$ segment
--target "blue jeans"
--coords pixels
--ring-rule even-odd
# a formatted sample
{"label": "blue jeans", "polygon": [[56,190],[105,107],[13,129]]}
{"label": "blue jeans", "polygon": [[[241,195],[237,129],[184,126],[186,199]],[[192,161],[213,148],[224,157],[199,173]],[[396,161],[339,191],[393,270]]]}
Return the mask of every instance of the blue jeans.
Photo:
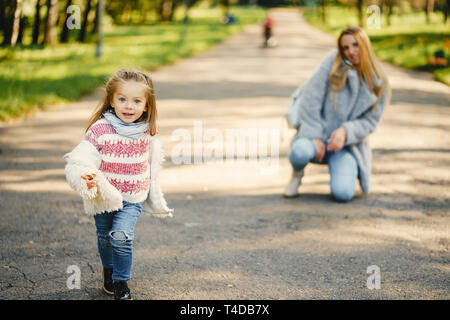
{"label": "blue jeans", "polygon": [[[355,191],[355,184],[358,174],[358,168],[356,160],[349,150],[345,147],[336,152],[327,151],[321,163],[328,163],[328,167],[330,175],[330,185],[331,193],[336,200],[340,202],[345,202],[350,200],[354,197]],[[311,139],[302,137],[293,142],[291,151],[289,155],[289,159],[292,165],[294,170],[299,171],[306,167],[309,162],[315,162],[315,158],[316,152],[315,147]]]}
{"label": "blue jeans", "polygon": [[142,210],[142,203],[131,203],[123,201],[123,208],[116,211],[98,214],[94,215],[97,232],[98,248],[102,264],[104,268],[113,268],[113,273],[112,277],[114,281],[129,281],[131,277],[132,258],[134,231],[135,227]]}

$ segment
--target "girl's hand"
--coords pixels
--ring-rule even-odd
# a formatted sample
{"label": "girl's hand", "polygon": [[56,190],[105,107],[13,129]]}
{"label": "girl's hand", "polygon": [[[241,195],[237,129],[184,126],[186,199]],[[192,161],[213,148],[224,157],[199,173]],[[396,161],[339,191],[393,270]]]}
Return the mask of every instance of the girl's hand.
{"label": "girl's hand", "polygon": [[332,132],[332,133],[328,141],[329,142],[327,150],[330,151],[337,151],[341,150],[344,146],[346,139],[346,132],[345,128],[341,127]]}
{"label": "girl's hand", "polygon": [[88,188],[89,189],[94,188],[92,187],[96,186],[96,182],[91,180],[97,175],[93,174],[91,175],[81,175],[81,178],[85,180]]}
{"label": "girl's hand", "polygon": [[319,139],[313,139],[312,141],[315,147],[316,153],[315,160],[321,162],[326,152],[326,147],[323,141]]}

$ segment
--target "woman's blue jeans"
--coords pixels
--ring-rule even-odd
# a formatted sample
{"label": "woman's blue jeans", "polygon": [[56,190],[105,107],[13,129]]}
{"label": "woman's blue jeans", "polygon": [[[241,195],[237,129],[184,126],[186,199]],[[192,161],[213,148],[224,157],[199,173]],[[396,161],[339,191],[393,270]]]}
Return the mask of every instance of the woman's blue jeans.
{"label": "woman's blue jeans", "polygon": [[[327,151],[321,163],[328,163],[328,167],[330,175],[330,185],[331,193],[336,200],[340,202],[345,202],[351,200],[355,194],[355,184],[358,173],[358,168],[356,160],[349,150],[345,147],[337,152]],[[289,159],[295,171],[299,171],[306,167],[309,162],[314,162],[316,152],[315,147],[311,139],[302,137],[294,141],[289,155]]]}
{"label": "woman's blue jeans", "polygon": [[131,203],[123,201],[123,208],[116,211],[97,214],[94,215],[95,222],[97,230],[98,248],[103,267],[106,268],[113,268],[113,273],[112,277],[114,281],[129,281],[131,278],[132,256],[133,248],[134,230],[138,219],[142,210],[142,203]]}

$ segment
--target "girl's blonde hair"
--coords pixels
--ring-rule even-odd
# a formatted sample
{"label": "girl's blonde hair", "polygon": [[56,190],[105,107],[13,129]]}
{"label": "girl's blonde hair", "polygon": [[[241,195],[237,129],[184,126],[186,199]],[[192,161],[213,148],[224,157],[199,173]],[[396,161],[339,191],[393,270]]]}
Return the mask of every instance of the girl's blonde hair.
{"label": "girl's blonde hair", "polygon": [[145,85],[146,109],[142,115],[137,121],[141,122],[142,121],[150,123],[147,133],[151,135],[155,135],[157,129],[156,124],[157,114],[155,92],[153,82],[149,74],[142,71],[131,69],[121,69],[109,78],[105,87],[105,93],[89,120],[86,133],[92,125],[99,119],[103,118],[103,113],[111,107],[111,102],[117,89],[120,84],[126,81],[134,81]]}
{"label": "girl's blonde hair", "polygon": [[[345,87],[348,75],[347,70],[352,69],[357,69],[361,82],[365,81],[369,88],[377,97],[377,99],[371,109],[374,110],[381,98],[384,90],[385,92],[386,101],[390,101],[390,88],[388,80],[382,69],[378,60],[372,48],[370,40],[365,31],[361,27],[353,26],[343,30],[338,38],[337,43],[339,51],[334,60],[329,77],[330,84],[330,90],[337,93]],[[344,35],[351,35],[356,39],[359,49],[360,62],[358,66],[350,66],[344,63],[343,60],[345,58],[344,51],[342,47],[341,40]],[[336,94],[333,99],[335,108],[336,108]],[[375,82],[381,80],[381,84]]]}

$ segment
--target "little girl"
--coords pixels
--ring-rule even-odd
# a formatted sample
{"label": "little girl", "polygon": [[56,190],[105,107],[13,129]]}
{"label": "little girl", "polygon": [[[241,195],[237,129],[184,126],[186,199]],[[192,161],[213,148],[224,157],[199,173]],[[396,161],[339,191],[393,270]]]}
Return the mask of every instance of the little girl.
{"label": "little girl", "polygon": [[133,242],[135,225],[142,211],[161,217],[172,216],[173,209],[168,208],[161,189],[158,176],[164,157],[160,142],[156,137],[156,121],[157,113],[154,89],[152,80],[148,74],[135,70],[120,70],[108,80],[104,97],[90,119],[84,140],[71,152],[63,156],[67,163],[65,169],[67,180],[71,187],[80,194],[83,200],[85,213],[94,215],[96,227],[99,253],[103,267],[103,290],[117,299],[132,299],[127,283],[131,277]]}

